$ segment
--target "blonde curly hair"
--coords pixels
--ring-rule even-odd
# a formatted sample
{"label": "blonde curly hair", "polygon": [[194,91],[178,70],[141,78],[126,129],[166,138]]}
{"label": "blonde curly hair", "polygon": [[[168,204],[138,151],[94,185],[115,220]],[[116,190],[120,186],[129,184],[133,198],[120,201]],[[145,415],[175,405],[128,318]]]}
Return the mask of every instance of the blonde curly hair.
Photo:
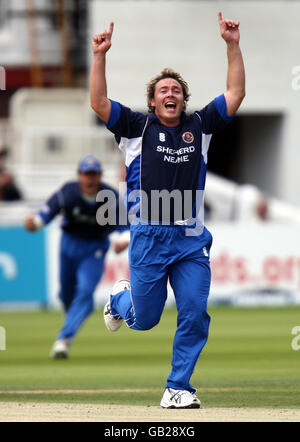
{"label": "blonde curly hair", "polygon": [[148,112],[150,113],[155,111],[155,107],[151,105],[151,101],[154,97],[155,89],[156,84],[161,80],[167,78],[172,78],[176,80],[181,86],[183,91],[184,101],[184,109],[186,108],[186,104],[189,99],[190,95],[187,83],[183,80],[182,76],[177,72],[170,68],[166,68],[162,70],[160,74],[153,78],[147,85],[147,98]]}

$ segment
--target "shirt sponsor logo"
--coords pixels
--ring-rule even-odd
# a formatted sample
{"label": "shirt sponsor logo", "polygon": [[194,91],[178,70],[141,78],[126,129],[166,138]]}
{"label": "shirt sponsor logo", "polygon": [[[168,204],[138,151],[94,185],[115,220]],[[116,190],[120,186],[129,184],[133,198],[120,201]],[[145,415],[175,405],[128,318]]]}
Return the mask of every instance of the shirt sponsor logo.
{"label": "shirt sponsor logo", "polygon": [[159,141],[161,142],[165,142],[165,134],[160,132],[159,135]]}
{"label": "shirt sponsor logo", "polygon": [[157,146],[156,151],[164,154],[163,161],[168,161],[166,162],[174,163],[189,162],[190,160],[190,154],[196,151],[194,146],[184,147],[177,149],[173,149],[169,147],[163,146]]}
{"label": "shirt sponsor logo", "polygon": [[182,138],[184,142],[189,144],[193,142],[194,140],[194,136],[192,132],[188,131],[188,132],[183,133]]}

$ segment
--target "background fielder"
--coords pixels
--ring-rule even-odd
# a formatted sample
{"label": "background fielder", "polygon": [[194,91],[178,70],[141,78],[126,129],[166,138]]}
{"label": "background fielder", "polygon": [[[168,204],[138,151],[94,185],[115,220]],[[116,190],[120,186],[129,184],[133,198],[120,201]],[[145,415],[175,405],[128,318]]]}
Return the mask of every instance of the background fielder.
{"label": "background fielder", "polygon": [[67,358],[69,351],[69,346],[85,320],[92,312],[94,307],[93,294],[104,272],[105,257],[110,245],[109,234],[116,230],[123,234],[115,244],[115,250],[118,254],[128,246],[128,225],[108,225],[102,226],[97,223],[96,215],[99,208],[104,203],[96,202],[96,194],[103,189],[113,191],[118,202],[118,193],[109,186],[101,182],[102,169],[100,163],[96,157],[89,155],[81,160],[78,169],[78,181],[68,182],[53,194],[37,215],[32,215],[26,218],[25,227],[30,231],[35,231],[52,221],[57,214],[63,214],[62,227],[63,232],[60,249],[60,290],[59,297],[63,304],[66,315],[63,326],[58,335],[51,352],[52,358]]}

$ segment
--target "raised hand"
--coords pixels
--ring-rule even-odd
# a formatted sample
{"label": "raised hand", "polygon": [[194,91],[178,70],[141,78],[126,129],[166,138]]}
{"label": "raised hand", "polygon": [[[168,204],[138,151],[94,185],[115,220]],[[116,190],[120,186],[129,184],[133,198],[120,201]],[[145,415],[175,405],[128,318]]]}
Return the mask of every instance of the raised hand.
{"label": "raised hand", "polygon": [[220,32],[222,37],[226,42],[227,43],[233,42],[238,43],[240,39],[239,25],[239,21],[227,20],[223,19],[222,17],[222,13],[218,11],[218,19],[220,28]]}
{"label": "raised hand", "polygon": [[104,30],[99,34],[94,35],[92,43],[93,54],[104,54],[110,49],[111,45],[111,40],[114,27],[114,24],[115,23],[111,22],[108,31]]}

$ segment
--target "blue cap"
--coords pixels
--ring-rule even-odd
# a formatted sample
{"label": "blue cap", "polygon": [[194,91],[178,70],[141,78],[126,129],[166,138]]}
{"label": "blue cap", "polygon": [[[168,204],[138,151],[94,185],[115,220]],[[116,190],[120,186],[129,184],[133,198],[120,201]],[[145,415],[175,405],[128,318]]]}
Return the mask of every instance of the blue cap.
{"label": "blue cap", "polygon": [[78,168],[78,172],[83,173],[93,172],[97,173],[101,173],[102,171],[101,164],[97,158],[95,156],[91,155],[86,155],[80,162]]}

